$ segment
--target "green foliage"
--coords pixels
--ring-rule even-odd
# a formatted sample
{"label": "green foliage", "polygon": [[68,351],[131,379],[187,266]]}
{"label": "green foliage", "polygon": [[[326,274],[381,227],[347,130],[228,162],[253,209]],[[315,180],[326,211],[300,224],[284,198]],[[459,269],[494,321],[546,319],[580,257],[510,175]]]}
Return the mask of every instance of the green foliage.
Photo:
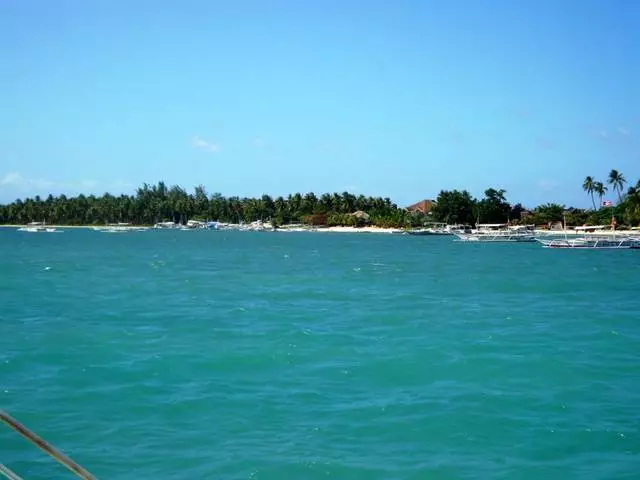
{"label": "green foliage", "polygon": [[[607,182],[618,195],[618,204],[614,207],[602,207],[602,199],[608,189],[602,182],[596,181],[591,176],[587,176],[583,184],[583,189],[590,194],[593,200],[594,194],[598,195],[600,202],[600,208],[596,209],[595,201],[593,201],[594,210],[586,215],[582,215],[583,218],[573,218],[571,224],[578,225],[582,224],[595,225],[609,225],[613,216],[615,216],[617,224],[636,225],[640,224],[640,179],[635,186],[630,187],[625,195],[621,194],[627,182],[623,174],[612,168],[609,174]],[[578,221],[583,219],[583,223]]]}
{"label": "green foliage", "polygon": [[475,217],[475,209],[476,203],[468,191],[457,191],[459,190],[446,191],[442,190],[439,194],[432,210],[434,220],[451,224],[474,224],[476,220]]}
{"label": "green foliage", "polygon": [[626,183],[626,179],[621,173],[614,169],[612,169],[610,173],[608,178],[607,183],[611,185],[614,190],[618,195],[619,203],[622,203],[622,191]]}
{"label": "green foliage", "polygon": [[477,203],[477,211],[480,223],[506,223],[509,219],[511,208],[510,204],[506,200],[505,195],[506,191],[502,189],[498,190],[490,188],[485,191],[485,198]]}
{"label": "green foliage", "polygon": [[[621,191],[626,182],[622,174],[612,169],[607,183],[619,194],[619,203],[614,207],[604,207],[590,211],[575,209],[566,210],[559,204],[547,204],[536,207],[531,214],[521,218],[524,208],[519,204],[512,206],[507,202],[504,189],[487,188],[483,200],[477,201],[465,190],[440,191],[430,215],[400,209],[389,198],[357,196],[349,193],[327,193],[317,196],[311,192],[304,194],[298,193],[274,199],[268,195],[255,198],[223,197],[219,192],[209,196],[203,186],[199,185],[191,195],[178,186],[169,187],[162,181],[155,185],[143,184],[134,195],[81,195],[69,198],[64,195],[19,199],[8,205],[0,205],[0,224],[23,224],[34,221],[45,221],[50,224],[89,225],[123,222],[141,225],[151,225],[161,221],[186,222],[190,219],[207,220],[235,223],[259,220],[271,221],[276,225],[304,222],[313,225],[344,226],[371,225],[388,228],[419,227],[432,220],[454,224],[475,224],[478,219],[483,223],[502,223],[508,220],[543,225],[566,218],[567,225],[608,225],[614,215],[618,224],[640,225],[640,180],[622,196]],[[608,188],[601,183],[588,176],[582,186],[594,199],[594,193],[601,198]],[[350,214],[360,210],[368,214],[368,219]]]}
{"label": "green foliage", "polygon": [[552,203],[547,203],[539,206],[534,209],[526,220],[527,223],[538,225],[545,225],[551,222],[563,221],[563,214],[565,210],[564,206]]}
{"label": "green foliage", "polygon": [[373,225],[400,226],[404,225],[404,210],[400,210],[389,198],[355,196],[347,192],[342,193],[324,194],[319,198],[312,192],[303,195],[299,193],[274,199],[267,194],[257,198],[224,197],[219,193],[208,196],[204,186],[198,186],[192,195],[177,186],[168,187],[163,181],[155,185],[145,184],[136,191],[135,195],[123,195],[116,197],[107,193],[100,197],[79,195],[70,199],[63,195],[56,197],[49,195],[45,201],[38,196],[32,199],[18,200],[8,205],[0,205],[0,223],[13,224],[23,224],[33,221],[45,221],[50,224],[89,225],[123,222],[141,225],[151,225],[161,221],[184,223],[191,219],[214,220],[233,223],[270,220],[278,225],[307,221],[315,225],[333,224],[338,225],[355,225],[363,222],[347,214],[360,210],[370,214]]}
{"label": "green foliage", "polygon": [[594,186],[596,182],[594,181],[593,177],[589,176],[587,176],[584,181],[583,184],[583,190],[588,193],[591,197],[593,205],[593,209],[595,210],[596,208],[594,196]]}
{"label": "green foliage", "polygon": [[602,199],[608,190],[608,186],[607,188],[602,182],[595,182],[593,186],[593,190],[596,195],[598,195],[599,199],[599,205],[602,205]]}
{"label": "green foliage", "polygon": [[580,210],[582,209],[570,209],[565,215],[565,221],[567,226],[578,226],[585,225],[589,219],[590,211]]}
{"label": "green foliage", "polygon": [[589,212],[589,214],[584,224],[589,225],[610,225],[613,217],[615,217],[618,223],[622,223],[624,214],[625,206],[623,205],[618,205],[614,207],[603,207],[596,211]]}
{"label": "green foliage", "polygon": [[640,225],[640,181],[639,179],[634,187],[630,187],[625,197],[624,202],[620,205],[623,210],[623,218],[625,222],[630,225]]}
{"label": "green foliage", "polygon": [[517,205],[512,206],[509,214],[509,218],[513,221],[517,221],[521,220],[522,214],[525,210],[525,208],[519,203],[515,204]]}

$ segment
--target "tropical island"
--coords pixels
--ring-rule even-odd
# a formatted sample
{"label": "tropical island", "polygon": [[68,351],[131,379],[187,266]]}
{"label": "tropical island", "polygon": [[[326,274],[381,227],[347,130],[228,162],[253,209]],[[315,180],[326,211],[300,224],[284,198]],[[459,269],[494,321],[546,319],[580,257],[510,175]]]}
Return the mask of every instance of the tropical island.
{"label": "tropical island", "polygon": [[[593,209],[578,209],[554,203],[543,204],[529,210],[519,203],[512,205],[507,199],[505,189],[487,188],[483,198],[474,198],[467,190],[441,190],[435,200],[424,200],[406,208],[399,207],[389,198],[357,196],[348,192],[317,195],[313,193],[299,193],[273,198],[267,194],[257,198],[225,197],[218,193],[208,195],[204,186],[197,186],[192,194],[178,186],[168,187],[162,180],[154,185],[145,184],[132,195],[115,196],[110,194],[68,197],[64,195],[28,198],[0,206],[0,225],[22,225],[37,221],[52,225],[87,226],[120,223],[135,225],[151,225],[165,221],[184,224],[190,220],[248,223],[261,220],[270,222],[276,227],[299,223],[317,227],[348,226],[371,226],[385,228],[418,228],[432,221],[450,224],[502,223],[544,226],[563,221],[568,225],[609,225],[614,218],[618,226],[636,226],[640,224],[640,180],[625,190],[628,182],[620,172],[612,169],[605,184],[588,175],[583,183],[583,188],[592,200]],[[601,201],[609,188],[617,197],[617,203]]]}

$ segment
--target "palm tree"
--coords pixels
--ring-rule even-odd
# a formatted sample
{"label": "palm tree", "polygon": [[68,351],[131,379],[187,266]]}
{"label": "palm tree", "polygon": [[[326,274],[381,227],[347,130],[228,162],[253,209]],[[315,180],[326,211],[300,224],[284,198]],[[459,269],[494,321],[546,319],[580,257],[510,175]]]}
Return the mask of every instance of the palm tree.
{"label": "palm tree", "polygon": [[584,181],[583,186],[583,190],[587,192],[591,197],[594,209],[595,210],[596,209],[594,197],[595,186],[595,182],[592,176],[587,176]]}
{"label": "palm tree", "polygon": [[630,224],[636,224],[640,223],[640,179],[636,184],[636,185],[629,188],[625,198],[626,206],[624,216],[626,222]]}
{"label": "palm tree", "polygon": [[619,203],[622,203],[621,193],[626,183],[626,180],[623,175],[616,170],[612,169],[609,175],[607,183],[611,185],[614,191],[618,193]]}
{"label": "palm tree", "polygon": [[602,182],[595,182],[593,185],[593,190],[598,196],[600,205],[602,205],[602,199],[608,189]]}

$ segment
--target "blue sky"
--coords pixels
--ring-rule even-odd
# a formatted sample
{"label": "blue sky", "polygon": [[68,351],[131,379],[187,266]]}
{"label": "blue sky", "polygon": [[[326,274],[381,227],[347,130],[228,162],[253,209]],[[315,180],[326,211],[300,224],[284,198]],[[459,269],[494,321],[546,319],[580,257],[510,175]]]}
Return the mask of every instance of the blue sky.
{"label": "blue sky", "polygon": [[584,207],[591,203],[580,187],[586,174],[604,180],[611,167],[622,171],[631,182],[640,177],[640,3],[628,0],[530,0],[387,1],[373,0],[274,1],[64,0],[4,0],[0,11],[0,202],[35,194],[131,192],[141,183],[161,180],[189,188],[201,183],[210,191],[239,196],[313,191],[317,193],[349,190],[359,194],[389,196],[401,205],[436,196],[440,189],[465,188],[478,196],[489,186],[506,189],[508,200],[529,205],[549,201]]}

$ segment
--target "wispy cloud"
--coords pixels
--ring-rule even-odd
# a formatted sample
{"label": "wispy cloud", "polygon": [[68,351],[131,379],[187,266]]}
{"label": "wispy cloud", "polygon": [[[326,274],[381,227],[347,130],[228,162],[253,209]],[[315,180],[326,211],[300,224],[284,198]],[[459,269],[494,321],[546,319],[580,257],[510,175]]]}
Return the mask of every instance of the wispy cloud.
{"label": "wispy cloud", "polygon": [[203,139],[196,135],[192,137],[191,143],[193,147],[200,149],[209,153],[218,153],[220,150],[220,146],[217,144]]}
{"label": "wispy cloud", "polygon": [[132,183],[119,179],[112,181],[98,181],[90,179],[60,181],[42,178],[30,178],[25,176],[18,172],[11,172],[0,177],[0,198],[9,200],[13,195],[22,196],[31,196],[36,195],[45,196],[49,194],[60,195],[61,193],[75,195],[80,193],[87,194],[99,194],[107,191],[114,194],[119,194],[125,192],[132,191],[134,186]]}
{"label": "wispy cloud", "polygon": [[628,138],[632,137],[632,132],[630,128],[626,126],[617,126],[619,127],[605,128],[596,128],[591,131],[591,134],[595,139],[603,141],[614,141],[621,138]]}
{"label": "wispy cloud", "polygon": [[0,180],[0,185],[14,185],[22,183],[22,179],[21,175],[17,172],[13,172],[5,175],[1,182]]}
{"label": "wispy cloud", "polygon": [[0,182],[0,185],[22,189],[33,187],[36,188],[46,188],[54,186],[56,182],[50,180],[39,178],[38,179],[32,178],[25,178],[18,172],[12,172],[5,175]]}
{"label": "wispy cloud", "polygon": [[11,195],[15,194],[22,195],[43,195],[65,193],[95,193],[100,182],[89,179],[85,179],[77,181],[59,181],[43,178],[33,178],[27,177],[18,172],[10,172],[0,178],[0,189],[3,193]]}

